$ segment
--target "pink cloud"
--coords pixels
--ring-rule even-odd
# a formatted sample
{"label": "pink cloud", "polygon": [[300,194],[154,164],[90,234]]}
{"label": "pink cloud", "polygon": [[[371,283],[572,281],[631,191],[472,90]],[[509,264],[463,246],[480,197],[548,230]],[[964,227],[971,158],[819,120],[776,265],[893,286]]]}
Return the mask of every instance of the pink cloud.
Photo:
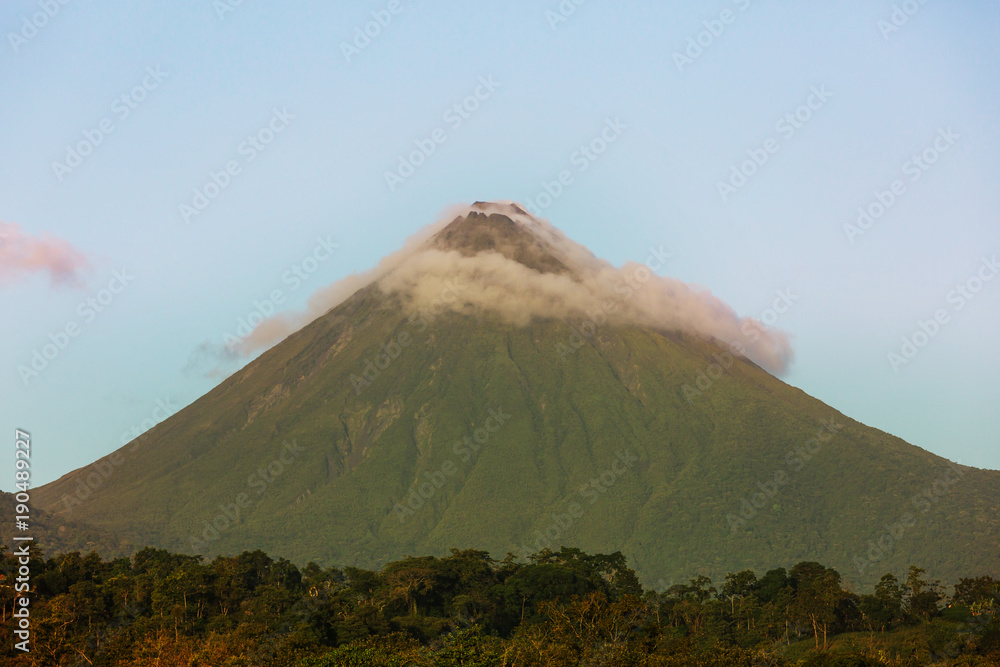
{"label": "pink cloud", "polygon": [[0,222],[0,285],[13,283],[33,273],[47,273],[53,285],[80,286],[83,281],[83,275],[92,269],[91,263],[86,255],[64,240],[50,235],[32,236],[22,231],[18,224]]}

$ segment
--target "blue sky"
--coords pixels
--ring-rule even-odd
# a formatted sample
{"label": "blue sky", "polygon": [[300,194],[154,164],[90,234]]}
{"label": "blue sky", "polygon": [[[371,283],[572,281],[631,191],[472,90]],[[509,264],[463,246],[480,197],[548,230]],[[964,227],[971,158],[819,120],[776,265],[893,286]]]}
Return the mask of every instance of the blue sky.
{"label": "blue sky", "polygon": [[[991,261],[1000,251],[1000,88],[1000,6],[993,2],[896,2],[784,3],[750,0],[699,2],[352,2],[183,1],[179,3],[4,2],[0,54],[0,223],[32,240],[60,238],[88,259],[68,282],[32,265],[0,267],[1,432],[25,429],[33,436],[33,484],[43,484],[118,448],[130,433],[197,399],[220,380],[206,375],[196,352],[206,343],[217,345],[277,289],[286,307],[301,308],[316,289],[373,265],[452,203],[499,198],[547,203],[541,213],[568,234],[614,264],[647,258],[649,246],[665,246],[673,255],[662,273],[705,286],[745,316],[764,317],[782,291],[794,300],[773,322],[792,337],[796,359],[785,380],[863,422],[966,465],[999,469],[1000,284]],[[36,376],[18,371],[69,325],[77,331]],[[387,184],[386,173],[428,140],[435,149],[402,183]],[[597,139],[609,120],[625,128],[603,153],[581,161],[579,149]],[[537,196],[565,170],[573,181],[550,201]],[[920,345],[904,364],[890,361],[915,334]],[[13,457],[7,453],[10,474],[0,474],[0,489],[13,489]],[[860,207],[879,215],[855,231]],[[338,245],[314,262],[321,238]],[[83,144],[79,163],[67,153]]]}

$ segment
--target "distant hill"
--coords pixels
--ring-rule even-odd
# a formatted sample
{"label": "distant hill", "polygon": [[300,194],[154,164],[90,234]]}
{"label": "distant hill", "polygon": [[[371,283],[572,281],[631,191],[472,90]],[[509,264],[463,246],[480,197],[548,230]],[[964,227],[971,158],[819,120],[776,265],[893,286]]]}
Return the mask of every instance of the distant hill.
{"label": "distant hill", "polygon": [[[29,536],[34,538],[33,542],[42,549],[46,557],[73,551],[85,553],[96,551],[108,557],[117,557],[132,554],[135,545],[124,542],[112,531],[103,530],[48,512],[44,509],[32,506],[27,531],[21,531],[16,529],[12,519],[0,522],[0,542],[8,547],[17,546],[13,540],[14,536]],[[6,517],[14,517],[16,504],[15,494],[0,491],[0,511]]]}

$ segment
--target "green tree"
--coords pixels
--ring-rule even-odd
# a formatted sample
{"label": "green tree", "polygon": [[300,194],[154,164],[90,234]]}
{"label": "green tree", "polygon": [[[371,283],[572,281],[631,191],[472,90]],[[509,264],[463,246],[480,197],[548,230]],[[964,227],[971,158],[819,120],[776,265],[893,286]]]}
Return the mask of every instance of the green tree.
{"label": "green tree", "polygon": [[744,570],[739,572],[727,574],[723,585],[719,593],[719,598],[729,602],[731,615],[737,624],[737,630],[741,629],[744,622],[746,623],[746,630],[750,631],[753,621],[753,616],[759,607],[756,595],[759,582],[753,570]]}
{"label": "green tree", "polygon": [[828,631],[831,625],[837,621],[837,608],[844,595],[841,585],[841,576],[837,571],[815,562],[801,562],[792,568],[790,575],[795,590],[791,608],[793,621],[811,624],[817,648],[819,648],[819,635],[822,631],[824,652],[828,647]]}
{"label": "green tree", "polygon": [[943,589],[938,581],[930,582],[924,579],[925,569],[911,564],[904,586],[906,606],[908,614],[915,619],[927,621],[940,614],[939,603],[943,598]]}

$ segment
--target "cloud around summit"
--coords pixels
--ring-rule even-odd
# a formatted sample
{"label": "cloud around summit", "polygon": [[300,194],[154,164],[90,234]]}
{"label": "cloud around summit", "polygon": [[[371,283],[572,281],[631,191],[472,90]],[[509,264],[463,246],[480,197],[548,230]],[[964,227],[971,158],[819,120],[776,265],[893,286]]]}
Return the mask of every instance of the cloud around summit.
{"label": "cloud around summit", "polygon": [[[620,268],[596,257],[585,247],[573,241],[547,221],[528,214],[511,202],[449,207],[438,220],[411,236],[400,250],[388,255],[370,271],[352,275],[314,292],[304,312],[279,314],[261,323],[242,342],[238,350],[244,357],[267,348],[343,302],[359,289],[375,282],[384,293],[398,295],[409,312],[440,308],[470,314],[488,312],[517,325],[526,325],[536,318],[557,318],[576,323],[587,320],[682,331],[727,343],[770,372],[780,374],[787,370],[793,355],[788,336],[751,318],[743,318],[708,290],[657,274],[650,267],[630,261]],[[556,258],[572,270],[568,274],[542,273],[492,250],[469,256],[460,252],[432,247],[426,242],[443,227],[473,210],[485,213],[501,213],[533,232]],[[441,299],[449,285],[458,285],[457,298]]]}

